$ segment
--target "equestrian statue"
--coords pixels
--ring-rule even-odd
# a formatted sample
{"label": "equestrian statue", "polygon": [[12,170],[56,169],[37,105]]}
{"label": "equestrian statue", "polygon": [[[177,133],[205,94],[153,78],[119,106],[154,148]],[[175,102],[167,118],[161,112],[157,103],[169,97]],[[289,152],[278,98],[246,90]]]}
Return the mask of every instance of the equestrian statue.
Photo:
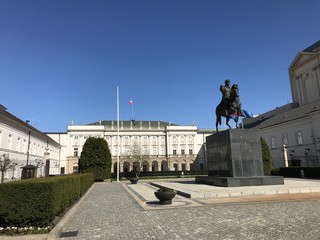
{"label": "equestrian statue", "polygon": [[222,94],[222,99],[221,101],[216,108],[216,130],[218,133],[218,124],[221,125],[221,122],[222,116],[226,118],[226,125],[230,128],[229,122],[230,118],[233,118],[236,123],[236,128],[238,128],[238,120],[240,115],[241,117],[242,113],[238,85],[234,83],[230,89],[230,80],[227,79],[224,86],[220,85],[220,90]]}

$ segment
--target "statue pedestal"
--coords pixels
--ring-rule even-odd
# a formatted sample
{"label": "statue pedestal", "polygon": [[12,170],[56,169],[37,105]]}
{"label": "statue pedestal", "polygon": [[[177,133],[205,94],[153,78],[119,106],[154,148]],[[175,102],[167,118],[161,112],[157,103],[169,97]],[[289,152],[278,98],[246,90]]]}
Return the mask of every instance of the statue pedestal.
{"label": "statue pedestal", "polygon": [[251,186],[262,185],[273,185],[284,184],[283,177],[273,176],[264,176],[260,138],[253,129],[231,129],[211,135],[206,138],[206,144],[208,176],[202,176],[196,177],[196,182],[225,187]]}

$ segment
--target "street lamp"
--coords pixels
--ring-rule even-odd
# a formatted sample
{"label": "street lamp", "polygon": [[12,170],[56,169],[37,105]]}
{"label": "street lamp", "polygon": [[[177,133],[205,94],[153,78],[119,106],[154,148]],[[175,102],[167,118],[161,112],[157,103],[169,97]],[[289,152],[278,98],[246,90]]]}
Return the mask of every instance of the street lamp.
{"label": "street lamp", "polygon": [[12,166],[12,180],[16,179],[14,177],[14,172],[16,168],[16,165],[17,167],[18,163],[13,162],[11,166]]}

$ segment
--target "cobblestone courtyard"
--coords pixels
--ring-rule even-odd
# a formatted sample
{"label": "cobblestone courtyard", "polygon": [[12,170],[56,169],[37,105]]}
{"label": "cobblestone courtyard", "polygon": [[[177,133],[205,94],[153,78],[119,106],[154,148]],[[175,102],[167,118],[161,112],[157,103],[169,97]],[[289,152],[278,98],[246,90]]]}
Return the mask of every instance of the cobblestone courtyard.
{"label": "cobblestone courtyard", "polygon": [[127,191],[121,183],[96,183],[90,191],[81,202],[74,213],[66,222],[62,230],[63,234],[77,235],[59,238],[64,240],[79,239],[169,239],[285,239],[312,239],[316,240],[320,239],[320,200],[313,200],[236,204],[212,204],[207,206],[163,209],[145,211]]}

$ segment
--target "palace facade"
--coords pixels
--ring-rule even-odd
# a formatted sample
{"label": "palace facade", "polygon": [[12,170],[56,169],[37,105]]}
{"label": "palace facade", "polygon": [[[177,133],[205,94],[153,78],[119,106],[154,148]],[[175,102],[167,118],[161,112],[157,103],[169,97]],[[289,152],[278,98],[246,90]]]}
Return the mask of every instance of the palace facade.
{"label": "palace facade", "polygon": [[4,176],[5,180],[10,180],[18,178],[21,178],[22,168],[28,166],[34,166],[36,176],[54,175],[59,174],[64,170],[64,166],[60,160],[60,148],[61,146],[47,135],[43,133],[29,124],[29,121],[24,121],[9,113],[4,106],[0,105],[0,159],[8,158],[12,161],[10,162],[11,168],[4,172]]}
{"label": "palace facade", "polygon": [[112,157],[112,172],[116,172],[118,151],[119,151],[120,172],[130,172],[133,167],[133,161],[130,157],[130,151],[132,147],[138,148],[144,155],[148,155],[148,159],[143,162],[141,167],[143,171],[177,171],[206,170],[205,145],[205,137],[214,133],[213,129],[198,129],[195,125],[183,126],[162,121],[119,121],[119,140],[118,138],[117,121],[100,121],[87,125],[77,125],[71,124],[68,128],[67,133],[46,133],[53,139],[61,145],[61,158],[66,167],[66,173],[78,172],[78,162],[84,143],[88,137],[98,137],[103,138],[107,141]]}
{"label": "palace facade", "polygon": [[298,53],[289,67],[289,73],[292,98],[292,103],[279,107],[273,110],[260,115],[252,119],[244,119],[243,123],[245,128],[258,128],[261,135],[267,142],[273,157],[273,168],[288,166],[289,165],[310,166],[320,166],[320,41],[317,42]]}

